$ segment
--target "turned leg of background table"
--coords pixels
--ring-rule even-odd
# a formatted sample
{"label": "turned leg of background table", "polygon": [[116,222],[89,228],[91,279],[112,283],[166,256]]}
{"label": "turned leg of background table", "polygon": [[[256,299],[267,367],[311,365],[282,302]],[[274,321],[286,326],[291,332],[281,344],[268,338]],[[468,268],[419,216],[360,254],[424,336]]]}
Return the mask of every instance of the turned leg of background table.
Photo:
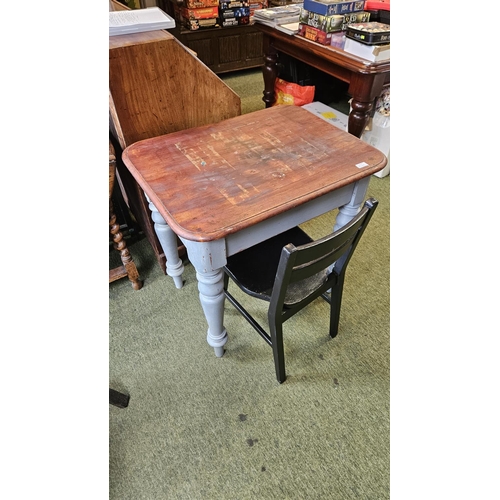
{"label": "turned leg of background table", "polygon": [[349,87],[348,92],[352,97],[351,102],[351,111],[349,115],[348,126],[348,132],[357,137],[360,138],[367,124],[372,113],[375,99],[381,94],[385,80],[385,74],[353,74]]}
{"label": "turned leg of background table", "polygon": [[177,244],[177,236],[168,225],[162,216],[158,211],[147,195],[146,196],[148,201],[152,219],[154,222],[154,228],[161,246],[164,252],[166,259],[166,273],[173,279],[175,286],[179,289],[183,287],[183,281],[182,274],[184,271],[184,266],[179,256]]}
{"label": "turned leg of background table", "polygon": [[372,102],[359,102],[353,98],[351,101],[351,106],[352,110],[349,115],[348,122],[348,132],[357,137],[360,138],[369,120],[373,104]]}
{"label": "turned leg of background table", "polygon": [[267,108],[271,107],[274,103],[276,99],[274,88],[277,75],[278,75],[277,60],[278,56],[276,51],[273,46],[269,46],[267,52],[264,57],[264,64],[262,68],[264,84],[264,90],[262,99],[265,103]]}

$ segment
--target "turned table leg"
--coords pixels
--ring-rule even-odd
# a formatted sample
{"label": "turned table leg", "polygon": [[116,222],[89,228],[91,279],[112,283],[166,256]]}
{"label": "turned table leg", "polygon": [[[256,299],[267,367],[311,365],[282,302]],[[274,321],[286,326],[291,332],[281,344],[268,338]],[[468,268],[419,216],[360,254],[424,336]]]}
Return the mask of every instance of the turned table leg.
{"label": "turned table leg", "polygon": [[208,326],[207,337],[207,342],[214,350],[216,357],[222,357],[224,353],[224,346],[228,339],[227,332],[223,324],[224,314],[224,303],[225,299],[223,277],[223,266],[227,263],[225,247],[225,240],[219,240],[207,242],[196,242],[180,238],[187,250],[189,260],[196,270],[196,275],[198,282],[199,297]]}
{"label": "turned table leg", "polygon": [[264,64],[262,68],[264,83],[264,90],[262,99],[265,103],[267,108],[271,107],[274,103],[276,99],[274,87],[275,87],[275,82],[278,74],[277,61],[278,57],[277,52],[272,45],[269,45],[266,53],[264,57]]}
{"label": "turned table leg", "polygon": [[346,205],[341,206],[335,220],[334,231],[338,230],[353,219],[357,215],[364,200],[368,187],[370,178],[368,177],[356,182],[351,199]]}
{"label": "turned table leg", "polygon": [[354,74],[349,85],[348,93],[352,96],[351,103],[351,110],[348,121],[348,132],[357,137],[360,138],[363,133],[372,113],[375,99],[381,94],[384,84],[385,78],[385,74]]}
{"label": "turned table leg", "polygon": [[372,102],[359,102],[353,98],[351,101],[351,106],[352,110],[349,115],[348,120],[348,132],[357,137],[360,138],[369,120],[373,104]]}
{"label": "turned table leg", "polygon": [[146,195],[154,224],[154,228],[166,258],[166,273],[173,279],[175,286],[179,289],[183,287],[182,273],[184,272],[184,266],[179,256],[177,244],[177,236],[168,225],[153,203],[152,203],[147,195]]}

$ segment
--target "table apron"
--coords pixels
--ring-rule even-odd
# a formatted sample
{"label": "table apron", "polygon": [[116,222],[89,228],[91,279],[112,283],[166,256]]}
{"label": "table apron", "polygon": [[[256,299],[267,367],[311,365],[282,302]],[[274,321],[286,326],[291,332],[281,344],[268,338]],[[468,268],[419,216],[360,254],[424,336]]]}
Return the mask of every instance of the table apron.
{"label": "table apron", "polygon": [[356,190],[357,182],[343,187],[280,214],[257,224],[231,234],[222,239],[204,242],[193,241],[180,237],[187,250],[189,259],[196,269],[202,272],[209,272],[219,269],[227,263],[226,258],[263,241],[273,236],[305,222],[313,218],[326,213],[350,202]]}
{"label": "table apron", "polygon": [[226,253],[228,257],[241,251],[309,220],[348,203],[351,199],[353,191],[353,184],[340,189],[285,212],[272,218],[233,234],[229,235],[226,239]]}

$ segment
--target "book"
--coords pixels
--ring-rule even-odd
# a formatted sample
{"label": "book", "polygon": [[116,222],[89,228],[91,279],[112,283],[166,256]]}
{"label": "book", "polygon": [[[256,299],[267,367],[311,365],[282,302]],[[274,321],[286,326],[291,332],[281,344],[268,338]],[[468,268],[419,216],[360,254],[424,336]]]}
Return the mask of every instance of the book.
{"label": "book", "polygon": [[170,29],[175,27],[175,20],[173,19],[158,7],[148,7],[150,8],[115,11],[109,11],[109,36],[113,36],[127,34],[157,30]]}
{"label": "book", "polygon": [[303,7],[305,10],[326,16],[344,14],[352,12],[363,11],[365,2],[364,1],[341,1],[332,3],[330,2],[315,0],[304,0]]}
{"label": "book", "polygon": [[298,22],[302,6],[301,2],[300,4],[292,4],[263,9],[258,9],[254,11],[254,21],[271,26],[276,27],[277,24],[285,24]]}
{"label": "book", "polygon": [[294,22],[292,23],[280,24],[276,24],[275,28],[285,33],[292,35],[297,34],[299,31],[299,24],[298,22]]}
{"label": "book", "polygon": [[375,62],[387,60],[390,60],[390,44],[382,45],[368,45],[346,37],[344,47],[344,51],[370,61]]}

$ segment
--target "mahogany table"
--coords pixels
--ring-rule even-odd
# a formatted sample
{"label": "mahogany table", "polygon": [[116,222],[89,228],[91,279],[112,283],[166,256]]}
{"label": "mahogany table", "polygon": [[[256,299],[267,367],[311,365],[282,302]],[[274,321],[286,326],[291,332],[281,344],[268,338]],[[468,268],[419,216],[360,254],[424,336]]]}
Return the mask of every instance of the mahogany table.
{"label": "mahogany table", "polygon": [[[140,141],[127,147],[122,154],[124,163],[147,195],[160,242],[171,249],[164,254],[175,253],[177,234],[186,247],[189,260],[196,269],[200,301],[208,324],[207,341],[218,357],[223,355],[227,334],[223,324],[224,309],[223,270],[227,257],[324,213],[339,207],[334,230],[342,226],[356,215],[365,197],[371,175],[385,167],[387,160],[383,153],[350,134],[326,123],[308,111],[296,106],[276,106],[219,122]],[[178,270],[176,286],[182,285],[182,269]]]}
{"label": "mahogany table", "polygon": [[349,116],[348,131],[356,137],[360,137],[369,119],[374,101],[381,94],[382,88],[390,83],[390,61],[372,62],[331,46],[325,46],[298,35],[290,35],[269,26],[259,23],[254,24],[264,33],[264,62],[263,71],[264,85],[263,100],[269,108],[275,101],[274,85],[278,72],[279,53],[281,52],[301,61],[349,84],[348,92],[352,99],[351,104],[352,110]]}

